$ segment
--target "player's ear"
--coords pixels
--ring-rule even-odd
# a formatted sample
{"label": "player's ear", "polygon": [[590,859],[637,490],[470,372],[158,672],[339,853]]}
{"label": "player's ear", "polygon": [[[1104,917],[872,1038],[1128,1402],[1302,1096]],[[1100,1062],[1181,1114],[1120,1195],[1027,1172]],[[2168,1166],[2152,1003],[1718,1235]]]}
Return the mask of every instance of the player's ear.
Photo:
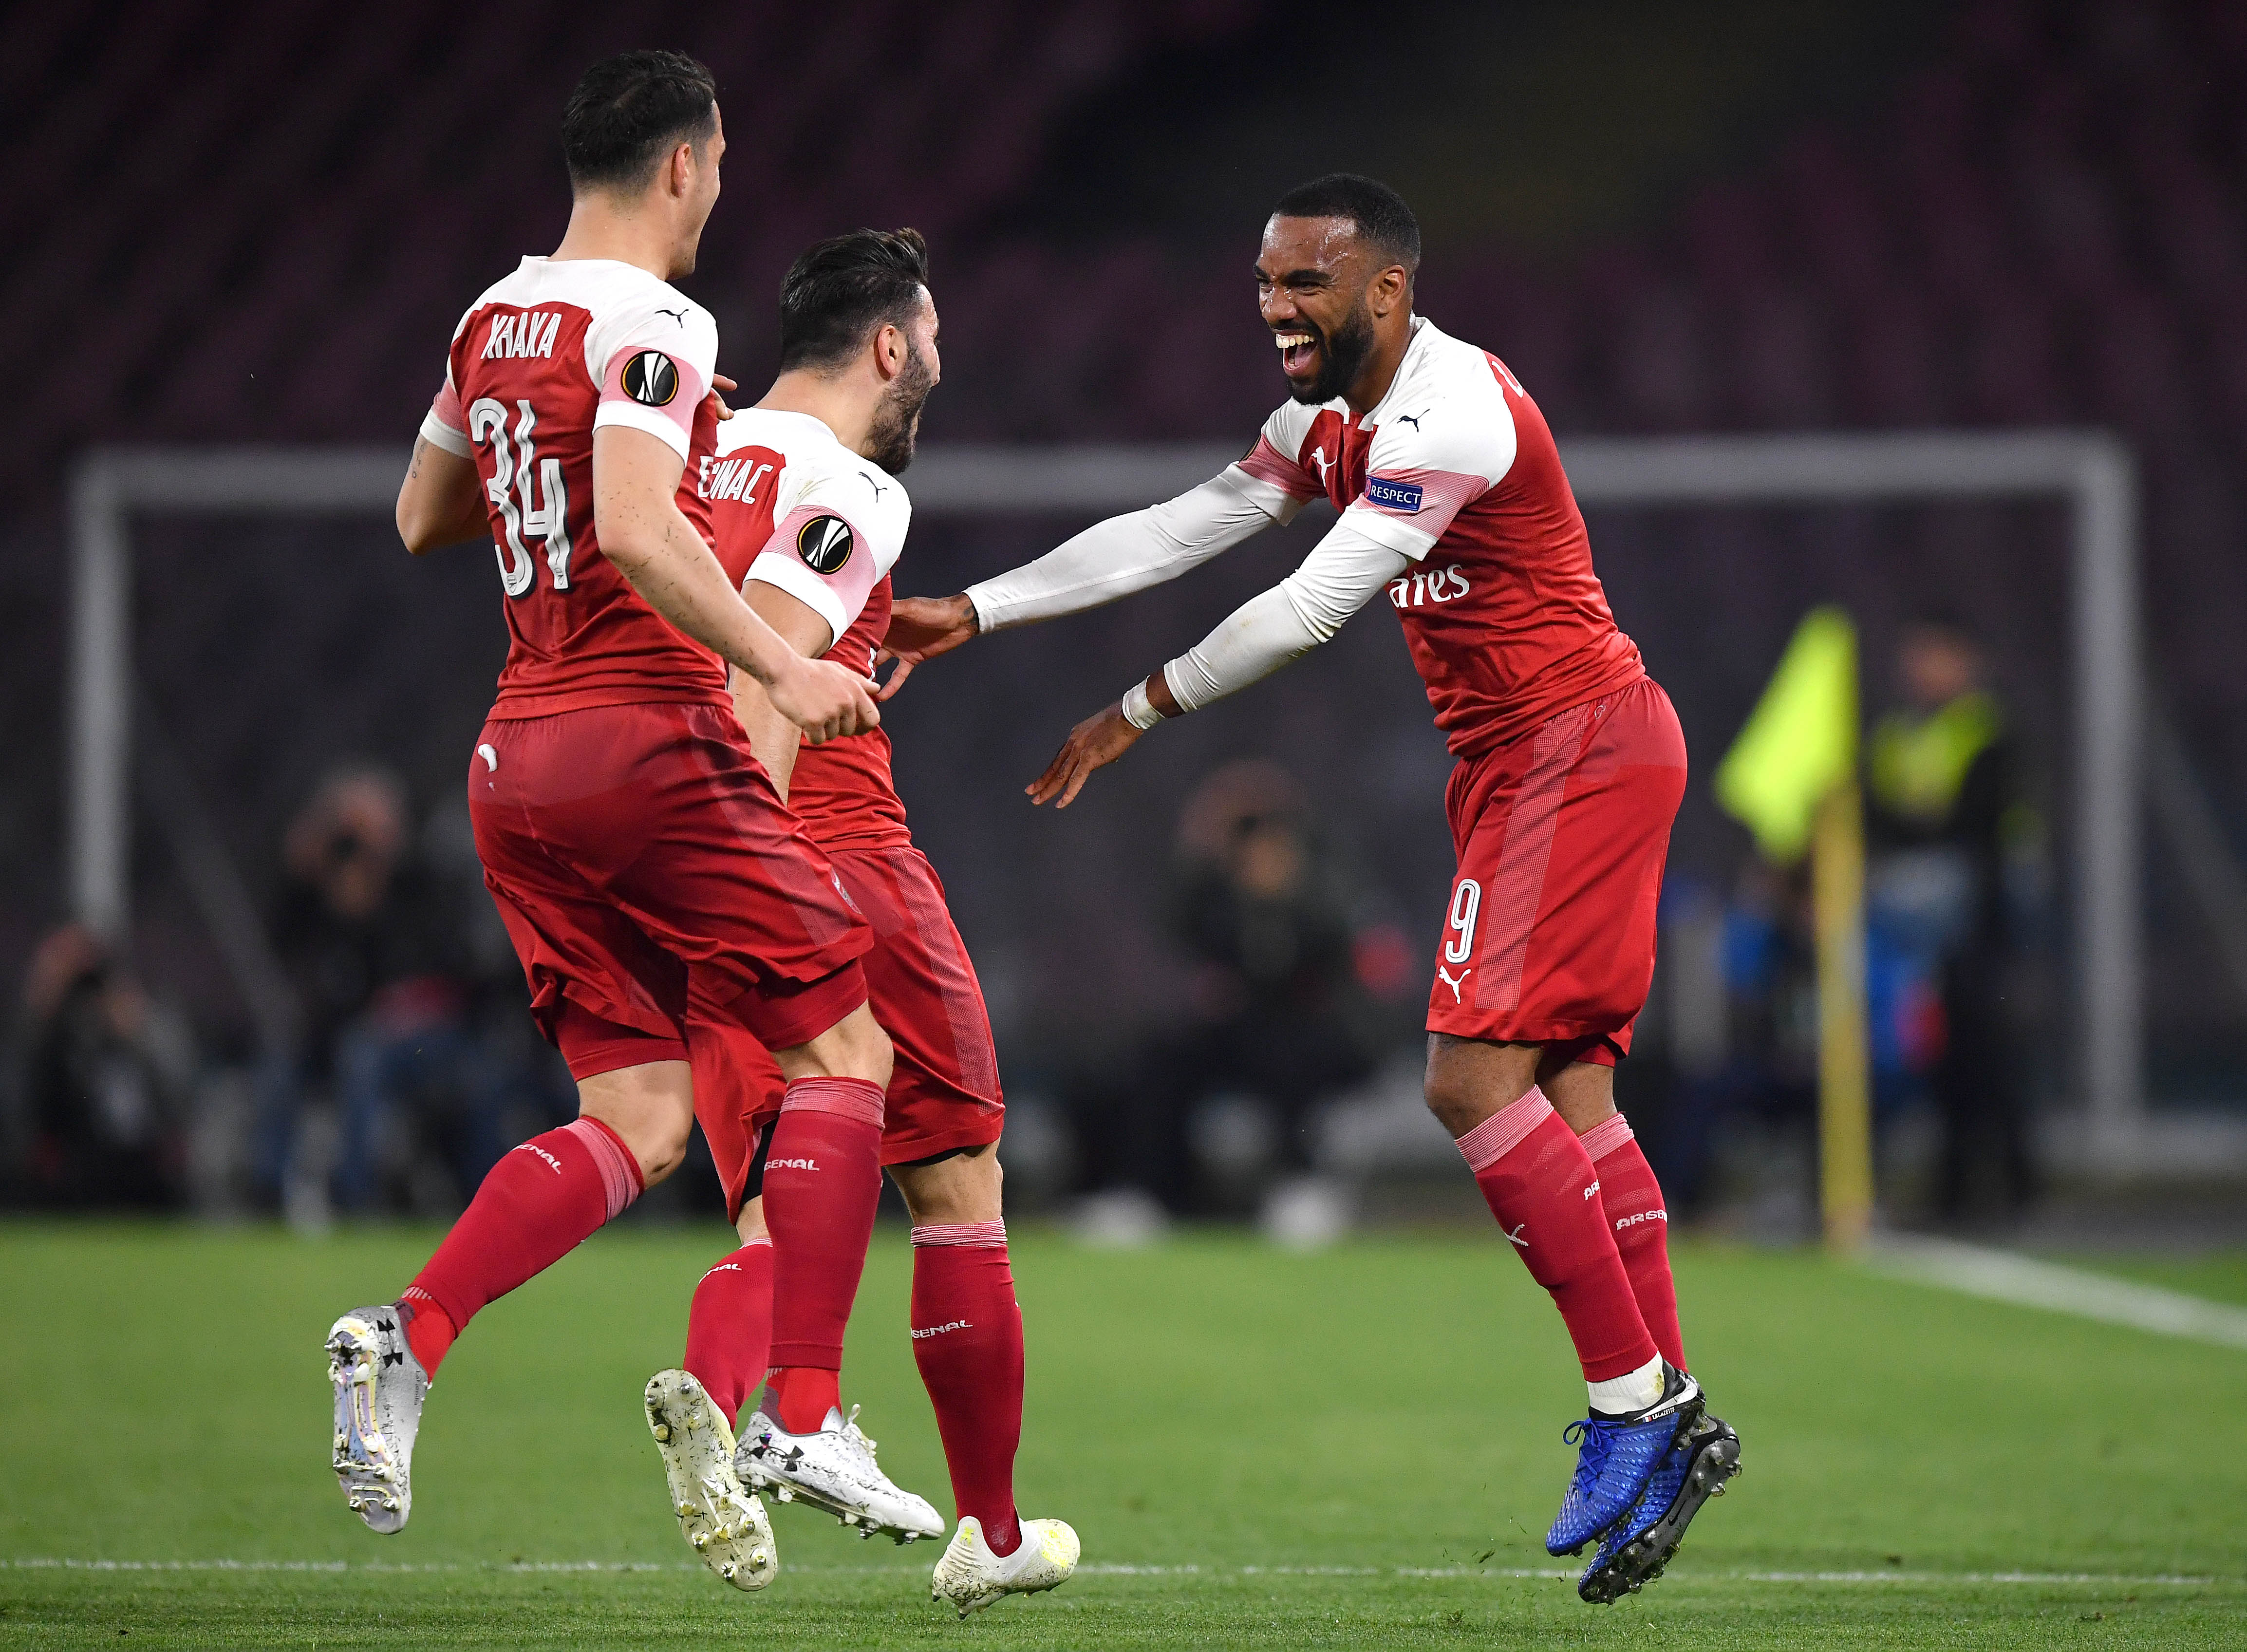
{"label": "player's ear", "polygon": [[1410,276],[1403,265],[1393,264],[1380,271],[1375,277],[1369,296],[1371,306],[1377,317],[1384,317],[1409,300]]}

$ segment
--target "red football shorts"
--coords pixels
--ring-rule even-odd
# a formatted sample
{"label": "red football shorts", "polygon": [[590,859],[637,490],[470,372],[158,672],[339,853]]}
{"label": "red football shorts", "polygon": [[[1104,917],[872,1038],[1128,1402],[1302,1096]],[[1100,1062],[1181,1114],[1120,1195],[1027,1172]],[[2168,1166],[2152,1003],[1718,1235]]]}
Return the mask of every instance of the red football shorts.
{"label": "red football shorts", "polygon": [[486,722],[471,762],[468,802],[488,884],[527,975],[534,1019],[579,1079],[646,1062],[686,1059],[689,994],[714,1020],[737,1021],[776,1048],[816,1037],[866,999],[858,959],[873,939],[819,851],[778,797],[728,707],[645,702]]}
{"label": "red football shorts", "polygon": [[[933,869],[917,848],[897,846],[828,850],[840,878],[871,926],[874,945],[861,960],[873,1015],[891,1037],[896,1056],[886,1102],[880,1162],[888,1166],[1000,1140],[1004,1112],[994,1047],[980,987]],[[705,1018],[699,998],[689,1007],[696,1112],[727,1191],[729,1219],[736,1219],[755,1164],[759,1134],[779,1113],[784,1084],[767,1048],[734,1018]]]}
{"label": "red football shorts", "polygon": [[1517,739],[1456,767],[1445,795],[1458,864],[1430,1000],[1428,1030],[1470,1039],[1565,1046],[1567,1058],[1609,1064],[1629,1050],[1632,1024],[1646,998],[1655,962],[1657,908],[1670,832],[1686,784],[1687,760],[1683,734],[1667,694],[1649,678],[1563,713]]}

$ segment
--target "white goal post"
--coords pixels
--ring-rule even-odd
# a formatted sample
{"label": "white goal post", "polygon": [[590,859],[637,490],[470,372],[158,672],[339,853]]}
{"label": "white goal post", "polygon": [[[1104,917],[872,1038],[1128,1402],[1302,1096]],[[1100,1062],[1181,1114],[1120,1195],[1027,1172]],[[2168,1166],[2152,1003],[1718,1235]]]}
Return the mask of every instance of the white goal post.
{"label": "white goal post", "polygon": [[[2044,499],[2066,504],[2071,522],[2074,884],[2079,1094],[2093,1143],[2127,1155],[2145,1126],[2140,745],[2141,654],[2136,465],[2119,439],[2100,432],[1935,433],[1570,439],[1561,448],[1575,495],[1585,506],[1766,505]],[[311,515],[390,511],[403,471],[402,452],[365,448],[99,448],[83,457],[72,475],[69,828],[69,886],[75,916],[105,934],[123,934],[129,918],[132,747],[131,523],[135,515]],[[1185,444],[1037,447],[931,445],[914,463],[911,483],[917,515],[1097,514],[1152,503],[1205,480],[1239,456],[1234,447]]]}

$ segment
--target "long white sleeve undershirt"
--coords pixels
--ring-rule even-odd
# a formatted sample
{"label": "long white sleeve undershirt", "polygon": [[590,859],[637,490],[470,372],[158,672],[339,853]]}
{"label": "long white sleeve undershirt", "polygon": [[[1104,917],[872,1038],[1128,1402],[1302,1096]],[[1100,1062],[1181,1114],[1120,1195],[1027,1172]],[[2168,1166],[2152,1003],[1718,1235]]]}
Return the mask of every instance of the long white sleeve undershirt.
{"label": "long white sleeve undershirt", "polygon": [[1274,522],[1290,522],[1301,502],[1233,465],[1213,479],[1161,505],[1108,519],[1068,540],[1045,556],[967,590],[981,630],[994,631],[1091,609],[1177,577]]}
{"label": "long white sleeve undershirt", "polygon": [[[1164,666],[1164,677],[1171,694],[1184,710],[1193,711],[1251,684],[1330,638],[1353,613],[1411,565],[1407,556],[1368,537],[1345,518],[1326,535],[1294,574],[1240,607],[1196,647]],[[1137,727],[1147,727],[1157,719],[1140,684],[1125,699],[1125,715]]]}

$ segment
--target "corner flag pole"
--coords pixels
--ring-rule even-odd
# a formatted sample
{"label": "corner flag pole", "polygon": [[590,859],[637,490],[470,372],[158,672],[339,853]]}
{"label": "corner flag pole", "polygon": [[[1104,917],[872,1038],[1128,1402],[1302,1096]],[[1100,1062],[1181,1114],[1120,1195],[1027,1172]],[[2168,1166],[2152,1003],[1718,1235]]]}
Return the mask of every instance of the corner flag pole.
{"label": "corner flag pole", "polygon": [[1862,1246],[1871,1220],[1873,1184],[1865,963],[1863,820],[1859,787],[1853,775],[1831,789],[1818,806],[1811,852],[1820,1038],[1820,1130],[1821,1206],[1825,1239],[1830,1249],[1850,1252]]}
{"label": "corner flag pole", "polygon": [[1873,1191],[1865,961],[1863,814],[1857,775],[1858,671],[1855,626],[1845,611],[1829,604],[1813,611],[1801,621],[1752,714],[1718,769],[1715,784],[1719,803],[1753,831],[1760,854],[1773,866],[1795,867],[1809,857],[1820,1030],[1820,1188],[1824,1233],[1829,1247],[1847,1251],[1862,1243],[1871,1221]]}

